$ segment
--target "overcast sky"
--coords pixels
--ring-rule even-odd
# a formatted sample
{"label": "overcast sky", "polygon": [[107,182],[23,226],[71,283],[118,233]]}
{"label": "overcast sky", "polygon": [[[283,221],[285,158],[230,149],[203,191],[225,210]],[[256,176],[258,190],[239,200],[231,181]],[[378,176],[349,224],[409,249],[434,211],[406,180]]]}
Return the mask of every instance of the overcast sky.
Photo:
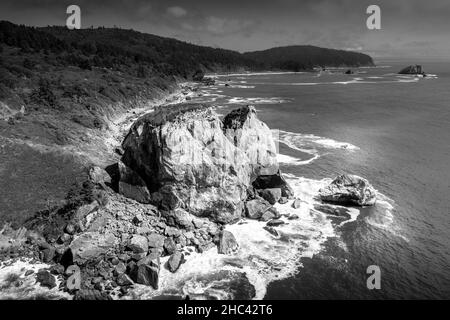
{"label": "overcast sky", "polygon": [[[0,0],[0,19],[28,25],[44,26],[49,25],[64,25],[66,18],[66,7],[71,4],[79,4],[82,14],[82,27],[97,26],[117,26],[179,39],[198,44],[237,50],[242,52],[296,44],[305,44],[360,51],[376,57],[417,56],[431,56],[450,57],[450,0],[385,0],[381,1],[367,0],[177,0],[154,1],[150,0],[42,0],[38,1],[26,0]],[[381,30],[368,30],[366,26],[366,8],[371,4],[378,4],[381,9]]]}

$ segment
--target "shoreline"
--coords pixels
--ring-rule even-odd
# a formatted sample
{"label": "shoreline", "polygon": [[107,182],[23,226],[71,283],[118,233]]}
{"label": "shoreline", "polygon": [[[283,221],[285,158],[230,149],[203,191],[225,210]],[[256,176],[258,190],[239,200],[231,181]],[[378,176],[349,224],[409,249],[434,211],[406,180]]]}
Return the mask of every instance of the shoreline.
{"label": "shoreline", "polygon": [[[320,251],[323,243],[328,239],[336,235],[333,225],[325,213],[315,210],[315,205],[321,202],[316,199],[318,190],[329,183],[329,179],[316,180],[293,176],[285,175],[288,181],[295,190],[295,196],[302,200],[302,204],[298,209],[293,208],[293,199],[284,204],[275,204],[275,208],[280,212],[283,225],[278,226],[276,235],[272,234],[265,229],[266,222],[251,220],[243,217],[239,222],[225,226],[225,230],[233,232],[241,248],[234,256],[220,255],[215,247],[200,253],[196,253],[194,248],[189,246],[184,247],[182,251],[185,255],[186,260],[174,275],[162,267],[160,273],[160,286],[159,290],[136,284],[127,294],[119,296],[119,292],[115,291],[111,292],[113,299],[151,299],[171,295],[175,296],[186,295],[199,298],[212,297],[227,299],[231,299],[237,296],[241,298],[240,292],[227,292],[214,287],[228,281],[236,281],[245,287],[247,282],[255,291],[245,298],[263,299],[270,283],[294,276],[298,271],[300,259],[306,257],[311,257]],[[154,104],[130,110],[115,121],[109,143],[110,149],[115,146],[114,142],[120,141],[121,136],[137,118],[151,111],[158,104]],[[173,99],[172,103],[180,102],[192,92],[186,95],[179,90],[173,94],[159,100],[166,104],[167,99]],[[134,213],[134,208],[139,210],[145,206],[132,202],[130,214]],[[6,277],[5,273],[8,269],[0,268],[0,279]],[[313,157],[298,163],[313,161],[315,156],[305,153]],[[162,266],[166,263],[169,257],[161,258]],[[124,201],[121,197],[113,199],[115,209],[117,200]],[[60,290],[52,289],[48,293],[54,294]],[[296,220],[291,220],[290,216],[297,216]]]}

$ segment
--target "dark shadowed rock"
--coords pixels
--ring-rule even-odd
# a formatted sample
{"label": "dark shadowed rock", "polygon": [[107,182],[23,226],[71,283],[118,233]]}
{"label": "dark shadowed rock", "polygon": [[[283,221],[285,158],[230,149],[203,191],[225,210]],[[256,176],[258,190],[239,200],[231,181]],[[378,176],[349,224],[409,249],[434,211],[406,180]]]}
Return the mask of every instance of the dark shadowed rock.
{"label": "dark shadowed rock", "polygon": [[341,175],[331,182],[332,183],[318,192],[321,199],[326,202],[330,202],[345,205],[357,205],[359,206],[374,205],[376,200],[376,192],[375,190],[366,179],[353,175]]}
{"label": "dark shadowed rock", "polygon": [[193,74],[192,79],[194,81],[195,81],[199,82],[203,80],[204,76],[204,72],[202,70],[198,70]]}
{"label": "dark shadowed rock", "polygon": [[294,220],[299,219],[299,216],[297,214],[293,214],[289,216],[288,219],[289,220]]}
{"label": "dark shadowed rock", "polygon": [[121,162],[119,162],[118,165],[120,178],[118,186],[119,188],[119,192],[126,197],[130,198],[142,203],[148,203],[151,201],[151,197],[146,185],[143,179],[133,170]]}
{"label": "dark shadowed rock", "polygon": [[268,221],[266,224],[267,226],[274,227],[281,225],[283,225],[285,222],[283,220],[279,219],[275,219]]}
{"label": "dark shadowed rock", "polygon": [[276,204],[280,199],[281,197],[281,189],[279,188],[270,188],[268,189],[258,190],[258,194],[272,205]]}
{"label": "dark shadowed rock", "polygon": [[255,200],[251,200],[247,201],[245,205],[246,209],[246,216],[251,219],[259,219],[265,212],[271,208],[271,206],[266,200],[262,199],[253,199]]}
{"label": "dark shadowed rock", "polygon": [[56,281],[54,276],[47,270],[42,269],[38,271],[38,272],[36,275],[36,282],[37,282],[42,286],[47,287],[51,289],[55,287],[56,285]]}
{"label": "dark shadowed rock", "polygon": [[160,261],[159,256],[151,254],[137,262],[132,268],[130,275],[132,280],[136,283],[154,287],[154,289],[158,289],[159,274],[160,268]]}
{"label": "dark shadowed rock", "polygon": [[253,187],[260,190],[262,189],[277,188],[281,188],[281,196],[291,199],[294,197],[294,192],[282,175],[280,170],[276,174],[272,175],[259,175],[253,183]]}
{"label": "dark shadowed rock", "polygon": [[235,252],[239,249],[239,245],[236,240],[234,236],[231,232],[224,230],[220,233],[219,240],[218,252],[221,254],[232,254]]}
{"label": "dark shadowed rock", "polygon": [[280,236],[277,230],[272,227],[268,226],[264,226],[263,229],[267,231],[271,234],[276,237],[279,237]]}
{"label": "dark shadowed rock", "polygon": [[169,271],[173,273],[177,271],[182,263],[183,263],[184,257],[183,253],[182,253],[178,251],[176,252],[174,252],[170,257],[167,263],[167,268],[168,266]]}

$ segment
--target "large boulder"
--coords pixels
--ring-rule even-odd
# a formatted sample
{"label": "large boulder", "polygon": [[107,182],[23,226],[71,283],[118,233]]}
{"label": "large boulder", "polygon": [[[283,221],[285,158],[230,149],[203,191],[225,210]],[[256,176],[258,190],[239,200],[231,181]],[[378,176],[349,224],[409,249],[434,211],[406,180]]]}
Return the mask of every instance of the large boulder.
{"label": "large boulder", "polygon": [[198,217],[205,217],[215,222],[224,224],[239,221],[244,209],[244,204],[251,182],[261,175],[279,175],[275,144],[270,129],[256,117],[256,110],[252,107],[244,107],[233,111],[221,121],[218,115],[209,107],[196,104],[181,104],[165,108],[157,108],[154,112],[141,117],[131,128],[122,145],[124,153],[122,160],[125,165],[142,178],[151,193],[151,201],[165,211],[184,210]]}
{"label": "large boulder", "polygon": [[239,246],[234,236],[231,232],[224,230],[220,233],[218,251],[221,254],[231,254],[235,252],[239,249]]}
{"label": "large boulder", "polygon": [[222,123],[216,113],[202,105],[183,104],[167,108],[161,108],[137,120],[123,142],[124,153],[122,161],[140,175],[146,182],[152,193],[152,200],[167,210],[182,208],[197,216],[206,216],[215,221],[222,223],[226,223],[238,220],[243,210],[243,201],[246,197],[246,190],[250,183],[251,170],[248,159],[244,152],[232,144],[225,136],[222,130]]}
{"label": "large boulder", "polygon": [[133,266],[133,268],[130,272],[131,279],[136,283],[151,286],[155,289],[158,289],[159,276],[160,268],[160,257],[155,255],[151,254],[146,257],[140,260],[139,260],[137,264]]}
{"label": "large boulder", "polygon": [[275,142],[272,136],[272,133],[268,126],[257,118],[255,108],[250,105],[234,110],[224,117],[223,122],[223,129],[227,137],[237,147],[244,151],[248,158],[252,169],[253,177],[255,178],[260,175],[271,175],[276,174],[278,170],[277,153]]}
{"label": "large boulder", "polygon": [[55,287],[56,286],[56,282],[55,278],[48,270],[42,269],[40,270],[39,270],[36,276],[36,281],[38,284],[39,282],[41,286],[47,287],[51,289]]}
{"label": "large boulder", "polygon": [[246,208],[246,216],[251,219],[260,219],[262,215],[272,207],[266,200],[262,199],[254,199],[246,202],[245,206]]}
{"label": "large boulder", "polygon": [[331,184],[326,187],[319,190],[319,195],[322,201],[346,205],[354,205],[363,206],[374,205],[376,200],[376,191],[367,180],[355,175],[344,175],[339,176],[331,182]]}
{"label": "large boulder", "polygon": [[177,271],[184,260],[184,254],[178,251],[171,255],[167,262],[167,266],[169,270],[169,271],[173,273]]}
{"label": "large boulder", "polygon": [[100,256],[104,254],[110,249],[115,247],[118,243],[118,239],[111,233],[107,233],[103,234],[96,232],[85,232],[79,236],[74,239],[70,245],[69,249],[72,261],[78,264],[82,264],[92,259],[96,259]]}

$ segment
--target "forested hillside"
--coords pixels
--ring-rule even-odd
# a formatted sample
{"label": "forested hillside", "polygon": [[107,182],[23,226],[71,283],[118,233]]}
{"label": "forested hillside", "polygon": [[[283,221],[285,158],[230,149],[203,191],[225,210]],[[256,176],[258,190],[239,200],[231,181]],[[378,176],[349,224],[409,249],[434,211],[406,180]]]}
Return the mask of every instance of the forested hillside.
{"label": "forested hillside", "polygon": [[365,54],[355,52],[323,48],[312,46],[288,46],[284,47],[279,47],[261,51],[249,52],[245,53],[244,56],[258,63],[262,64],[264,68],[288,70],[295,71],[310,70],[316,67],[350,67],[369,66],[373,65],[373,61],[371,57]]}

